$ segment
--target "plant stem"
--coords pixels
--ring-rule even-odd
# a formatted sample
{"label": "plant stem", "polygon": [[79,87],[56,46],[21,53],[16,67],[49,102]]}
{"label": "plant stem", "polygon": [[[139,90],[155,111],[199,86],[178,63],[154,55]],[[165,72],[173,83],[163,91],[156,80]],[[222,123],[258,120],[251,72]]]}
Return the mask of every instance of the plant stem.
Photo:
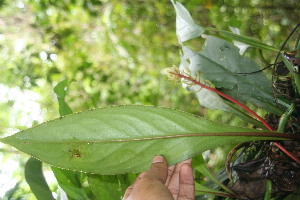
{"label": "plant stem", "polygon": [[[189,81],[201,87],[218,94],[219,95],[236,104],[241,107],[254,116],[265,125],[265,127],[269,129],[271,131],[275,131],[275,129],[270,126],[265,120],[254,112],[254,111],[247,107],[243,104],[227,95],[215,89],[205,85],[190,77],[184,75],[180,73],[176,74],[172,74],[174,75]],[[294,160],[299,164],[300,164],[300,160],[287,150],[280,144],[276,142],[273,143],[287,155]]]}
{"label": "plant stem", "polygon": [[281,117],[279,121],[279,123],[278,127],[277,132],[283,132],[285,128],[287,121],[288,120],[295,109],[295,105],[293,102],[290,107]]}

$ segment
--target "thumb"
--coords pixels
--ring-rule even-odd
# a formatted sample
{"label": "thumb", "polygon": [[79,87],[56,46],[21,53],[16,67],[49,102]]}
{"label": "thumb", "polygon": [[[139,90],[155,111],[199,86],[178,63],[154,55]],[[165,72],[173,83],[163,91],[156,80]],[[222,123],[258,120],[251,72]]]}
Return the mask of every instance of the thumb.
{"label": "thumb", "polygon": [[144,177],[149,179],[153,179],[163,182],[161,183],[165,183],[167,178],[168,172],[168,166],[167,161],[163,158],[165,157],[159,156],[155,156],[152,161],[152,162],[151,166],[149,170]]}

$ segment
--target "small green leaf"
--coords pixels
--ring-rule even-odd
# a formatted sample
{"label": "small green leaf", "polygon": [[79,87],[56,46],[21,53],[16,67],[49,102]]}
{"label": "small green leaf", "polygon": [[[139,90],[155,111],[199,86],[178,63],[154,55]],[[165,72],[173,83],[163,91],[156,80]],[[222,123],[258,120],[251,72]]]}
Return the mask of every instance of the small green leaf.
{"label": "small green leaf", "polygon": [[64,116],[70,114],[72,114],[72,110],[71,109],[65,101],[66,92],[68,84],[68,79],[66,79],[58,83],[54,88],[54,92],[56,93],[59,105],[59,110],[60,116]]}
{"label": "small green leaf", "polygon": [[227,197],[232,195],[230,194],[229,193],[216,190],[209,188],[203,185],[196,182],[195,183],[195,194],[196,196],[201,195],[209,195],[220,196]]}
{"label": "small green leaf", "polygon": [[52,167],[52,170],[58,182],[60,187],[64,190],[67,195],[73,199],[85,199],[87,198],[84,190],[81,184],[81,180],[80,177],[84,174],[77,172],[71,171],[63,169],[55,168],[57,167]]}
{"label": "small green leaf", "polygon": [[270,46],[264,43],[257,39],[251,37],[240,35],[229,31],[221,30],[220,30],[213,28],[207,27],[209,28],[205,28],[206,31],[210,31],[217,32],[219,35],[229,39],[243,43],[248,45],[254,47],[262,49],[269,50],[273,51],[278,52],[281,50],[275,47]]}
{"label": "small green leaf", "polygon": [[282,58],[286,66],[290,72],[292,77],[295,84],[296,90],[299,95],[300,93],[300,78],[299,74],[297,74],[294,68],[293,63],[292,65],[283,54],[281,54],[281,58]]}
{"label": "small green leaf", "polygon": [[14,187],[5,192],[4,196],[2,198],[3,200],[7,199],[8,200],[13,199],[14,194],[18,192],[20,189],[19,187],[21,182],[22,181],[18,182],[17,182]]}
{"label": "small green leaf", "polygon": [[176,13],[176,33],[178,38],[180,42],[184,42],[191,39],[195,38],[199,36],[204,32],[204,28],[203,28],[195,23],[189,13],[184,6],[180,3],[176,1],[175,2],[172,0]]}
{"label": "small green leaf", "polygon": [[90,172],[102,174],[116,174],[128,172],[138,172],[145,171],[150,165],[152,158],[156,155],[163,155],[171,165],[199,154],[205,150],[225,145],[257,140],[274,140],[292,138],[297,138],[293,135],[261,131],[218,124],[190,114],[172,109],[148,106],[116,106],[88,111],[68,116],[41,124],[33,128],[25,130],[8,137],[0,139],[1,142],[8,144],[43,161],[55,166],[79,171]]}
{"label": "small green leaf", "polygon": [[37,199],[50,200],[54,200],[51,190],[50,190],[46,181],[43,175],[42,168],[42,163],[38,160],[32,157],[30,157],[25,166],[25,178],[35,196],[36,196]]}
{"label": "small green leaf", "polygon": [[124,194],[126,190],[135,179],[137,176],[133,174],[128,173],[130,174],[109,175],[100,175],[90,174],[88,175],[88,179],[89,185],[93,193],[96,197],[98,199],[103,199],[120,200],[121,198]]}
{"label": "small green leaf", "polygon": [[198,171],[212,181],[218,185],[222,188],[229,193],[233,193],[229,188],[224,185],[218,180],[214,177],[214,176],[210,171],[207,166],[205,161],[202,156],[201,154],[193,159],[193,168]]}

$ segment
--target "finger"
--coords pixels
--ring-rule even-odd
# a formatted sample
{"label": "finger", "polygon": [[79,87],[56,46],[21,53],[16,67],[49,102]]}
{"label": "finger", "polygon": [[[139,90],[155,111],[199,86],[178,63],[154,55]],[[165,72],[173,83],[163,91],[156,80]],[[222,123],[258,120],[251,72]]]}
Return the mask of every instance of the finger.
{"label": "finger", "polygon": [[139,182],[141,179],[142,178],[143,178],[146,173],[147,172],[143,172],[140,174],[139,175],[131,185],[126,189],[123,199],[126,199],[131,193],[134,188],[135,184]]}
{"label": "finger", "polygon": [[161,156],[155,156],[153,159],[151,166],[149,170],[144,176],[144,178],[155,179],[162,182],[163,183],[165,183],[167,178],[168,170],[168,165],[166,160]]}
{"label": "finger", "polygon": [[182,164],[180,172],[179,185],[179,187],[178,200],[194,200],[195,198],[195,187],[193,173],[192,169],[190,165],[191,164]]}
{"label": "finger", "polygon": [[170,182],[175,169],[176,165],[171,165],[173,166],[169,166],[168,169],[168,174],[167,179],[165,185],[165,186],[169,187],[168,186]]}
{"label": "finger", "polygon": [[186,164],[190,165],[192,161],[190,160],[192,159],[188,159],[188,160],[183,161],[177,164],[172,175],[171,179],[169,183],[168,188],[172,194],[174,199],[177,199],[178,198],[179,188],[179,175],[180,169],[182,164]]}

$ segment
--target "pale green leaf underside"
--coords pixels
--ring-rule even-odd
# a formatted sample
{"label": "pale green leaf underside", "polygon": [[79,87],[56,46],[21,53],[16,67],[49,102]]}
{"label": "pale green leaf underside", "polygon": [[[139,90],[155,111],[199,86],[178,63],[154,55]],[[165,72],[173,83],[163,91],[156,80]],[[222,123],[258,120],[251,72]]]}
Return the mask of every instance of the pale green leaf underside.
{"label": "pale green leaf underside", "polygon": [[259,70],[260,68],[255,62],[248,58],[242,57],[239,53],[239,49],[232,44],[224,40],[211,36],[206,36],[206,41],[202,52],[198,53],[193,51],[187,47],[183,48],[184,54],[182,58],[190,61],[190,65],[188,67],[193,74],[202,73],[206,80],[208,80],[213,83],[215,87],[220,89],[223,92],[241,102],[250,102],[257,106],[276,114],[282,114],[282,110],[274,105],[274,98],[272,92],[272,84],[263,73],[259,73],[243,75],[238,73],[248,73]]}
{"label": "pale green leaf underside", "polygon": [[184,6],[180,3],[176,1],[172,1],[173,4],[176,12],[176,33],[180,43],[195,38],[199,36],[205,31],[204,28],[196,24],[193,20],[191,16]]}
{"label": "pale green leaf underside", "polygon": [[2,139],[0,141],[8,144],[45,162],[58,167],[74,170],[94,173],[107,174],[116,174],[128,172],[138,172],[146,170],[150,165],[152,157],[156,155],[165,155],[170,165],[194,156],[208,149],[228,144],[255,140],[276,139],[269,136],[284,137],[284,134],[273,135],[273,133],[259,132],[255,130],[235,127],[214,123],[193,115],[172,109],[148,106],[116,106],[88,111],[68,116],[48,122],[42,124]]}

